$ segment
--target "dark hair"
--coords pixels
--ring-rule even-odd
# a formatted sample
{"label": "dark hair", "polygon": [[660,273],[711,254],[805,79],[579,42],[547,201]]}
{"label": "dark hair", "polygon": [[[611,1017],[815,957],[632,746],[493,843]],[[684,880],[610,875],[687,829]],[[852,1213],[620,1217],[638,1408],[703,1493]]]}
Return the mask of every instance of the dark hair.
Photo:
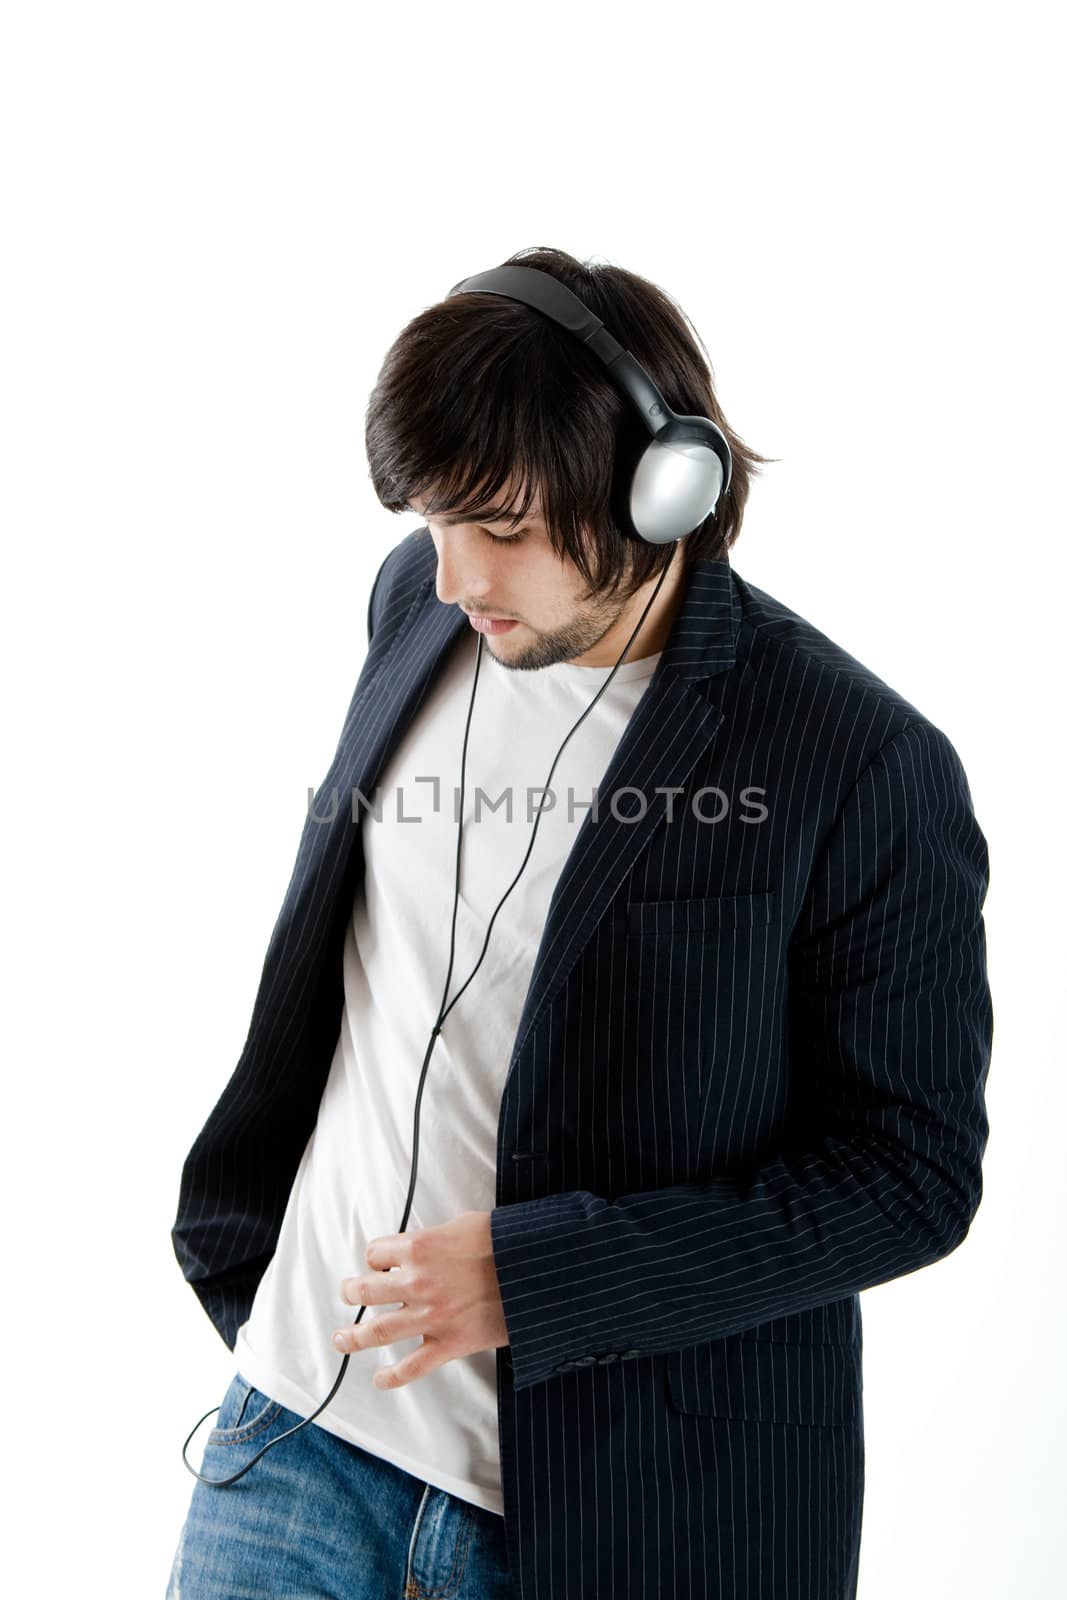
{"label": "dark hair", "polygon": [[[508,479],[515,479],[506,527],[520,524],[539,490],[552,548],[569,557],[593,592],[617,594],[625,580],[628,594],[661,572],[675,545],[652,545],[622,533],[611,515],[610,499],[616,432],[642,424],[601,363],[568,332],[523,303],[488,293],[461,293],[433,304],[407,324],[389,350],[367,405],[365,439],[372,483],[380,503],[391,512],[408,511],[410,498],[425,498],[427,515],[464,511],[472,520],[497,501]],[[769,460],[746,447],[726,422],[713,387],[711,365],[703,344],[676,303],[658,285],[618,266],[584,264],[562,250],[529,246],[507,260],[551,273],[579,296],[647,370],[672,408],[680,414],[707,415],[722,429],[733,455],[732,483],[714,513],[682,540],[683,561],[722,557],[739,536],[752,473]]]}

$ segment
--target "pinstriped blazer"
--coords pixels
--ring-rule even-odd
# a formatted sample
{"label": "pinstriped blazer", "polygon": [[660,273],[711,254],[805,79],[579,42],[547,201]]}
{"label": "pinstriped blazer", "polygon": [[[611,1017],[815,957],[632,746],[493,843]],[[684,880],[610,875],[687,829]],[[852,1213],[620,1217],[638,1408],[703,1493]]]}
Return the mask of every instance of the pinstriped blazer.
{"label": "pinstriped blazer", "polygon": [[[553,893],[507,1070],[499,1117],[492,1241],[510,1344],[497,1352],[499,1437],[509,1565],[522,1600],[843,1600],[856,1595],[864,1482],[860,1291],[938,1261],[964,1240],[981,1198],[992,1021],[983,920],[989,857],[959,756],[944,733],[864,666],[721,559],[694,565],[661,660],[612,757]],[[369,649],[269,942],[247,1038],[234,1072],[183,1164],[173,1246],[185,1276],[230,1349],[275,1247],[292,1180],[316,1117],[342,1017],[342,940],[363,862],[359,829],[346,802],[324,823],[329,793],[368,795],[467,621],[436,598],[434,545],[420,527],[386,556],[369,597]]]}

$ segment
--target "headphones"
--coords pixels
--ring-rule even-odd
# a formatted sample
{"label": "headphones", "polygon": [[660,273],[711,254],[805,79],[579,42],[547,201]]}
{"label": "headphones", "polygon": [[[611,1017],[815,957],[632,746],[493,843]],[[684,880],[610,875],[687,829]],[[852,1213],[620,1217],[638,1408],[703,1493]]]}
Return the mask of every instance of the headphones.
{"label": "headphones", "polygon": [[732,469],[732,456],[722,431],[707,417],[675,414],[641,364],[609,333],[600,319],[565,285],[543,270],[517,265],[504,265],[459,281],[445,298],[461,293],[490,293],[523,302],[572,334],[602,362],[616,386],[632,404],[644,427],[618,430],[611,501],[614,519],[623,532],[657,546],[679,540],[704,522],[728,490]]}
{"label": "headphones", "polygon": [[[525,303],[574,335],[601,360],[618,387],[638,411],[649,441],[639,431],[636,442],[621,428],[617,437],[612,490],[612,513],[625,533],[655,545],[681,541],[708,517],[730,485],[732,461],[728,443],[717,425],[706,417],[676,415],[642,366],[616,341],[590,309],[560,281],[539,269],[507,264],[459,281],[446,298],[458,293],[493,293]],[[496,916],[529,861],[550,781],[566,743],[608,687],[648,615],[670,567],[668,562],[612,671],[564,739],[550,767],[524,859],[490,918],[479,958],[464,984],[446,1006],[444,996],[424,1057],[415,1102],[412,1164],[407,1198],[398,1233],[406,1230],[417,1174],[419,1113],[429,1058],[445,1017],[468,987],[483,959]],[[236,1474],[218,1480],[199,1473],[187,1458],[187,1447],[204,1420],[221,1408],[217,1406],[200,1418],[183,1444],[182,1460],[198,1482],[220,1488],[237,1482],[267,1450],[308,1424],[325,1409],[341,1385],[351,1353],[345,1352],[333,1388],[312,1414],[264,1445]],[[478,634],[475,670],[463,741],[455,879],[449,966],[443,990],[447,998],[454,957],[467,747],[485,636]],[[234,1427],[239,1426],[252,1389],[248,1389]],[[367,1305],[362,1303],[353,1324],[359,1324]]]}

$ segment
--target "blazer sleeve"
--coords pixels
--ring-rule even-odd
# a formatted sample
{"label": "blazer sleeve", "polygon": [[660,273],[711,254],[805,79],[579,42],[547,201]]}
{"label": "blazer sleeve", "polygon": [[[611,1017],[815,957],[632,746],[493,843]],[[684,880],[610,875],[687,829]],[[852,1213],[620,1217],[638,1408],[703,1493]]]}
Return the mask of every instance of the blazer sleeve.
{"label": "blazer sleeve", "polygon": [[815,1096],[814,1133],[759,1167],[692,1183],[606,1199],[586,1191],[567,1192],[493,1209],[490,1229],[517,1390],[607,1352],[624,1358],[666,1352],[741,1332],[765,1321],[828,1303],[914,1271],[950,1253],[964,1240],[982,1196],[981,1164],[988,1136],[984,1091],[991,1053],[993,1021],[982,910],[989,880],[987,844],[974,815],[967,779],[955,749],[940,729],[926,721],[910,723],[876,752],[848,793],[817,859],[789,948],[789,1003],[806,1040],[805,1091]]}

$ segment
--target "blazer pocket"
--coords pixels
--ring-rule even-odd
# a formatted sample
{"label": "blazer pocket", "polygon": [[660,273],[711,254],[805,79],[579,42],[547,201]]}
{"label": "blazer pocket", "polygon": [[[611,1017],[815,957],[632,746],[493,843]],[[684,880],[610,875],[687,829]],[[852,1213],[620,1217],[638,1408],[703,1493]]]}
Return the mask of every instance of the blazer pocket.
{"label": "blazer pocket", "polygon": [[861,1355],[857,1345],[784,1343],[763,1339],[727,1338],[669,1353],[667,1364],[668,1392],[673,1409],[684,1414],[819,1426],[850,1426],[861,1413]]}
{"label": "blazer pocket", "polygon": [[769,890],[741,895],[653,901],[631,901],[627,907],[627,939],[654,936],[687,936],[698,937],[723,931],[767,925],[776,919],[776,892]]}
{"label": "blazer pocket", "polygon": [[[754,997],[761,1006],[779,959],[777,932],[771,925],[779,915],[776,891],[766,890],[741,895],[628,902],[620,966],[623,981],[619,1009],[624,1055],[632,1058],[636,1077],[653,1073],[659,1091],[685,1097],[691,1104],[672,1103],[672,1109],[694,1136],[702,1125],[702,1102],[714,1072],[724,1116],[711,1119],[713,1126],[732,1127],[735,1097],[751,1101],[753,1072],[758,1070],[757,1052],[772,1030],[744,1026],[738,1008]],[[713,1160],[718,1153],[711,1144],[701,1154]]]}

